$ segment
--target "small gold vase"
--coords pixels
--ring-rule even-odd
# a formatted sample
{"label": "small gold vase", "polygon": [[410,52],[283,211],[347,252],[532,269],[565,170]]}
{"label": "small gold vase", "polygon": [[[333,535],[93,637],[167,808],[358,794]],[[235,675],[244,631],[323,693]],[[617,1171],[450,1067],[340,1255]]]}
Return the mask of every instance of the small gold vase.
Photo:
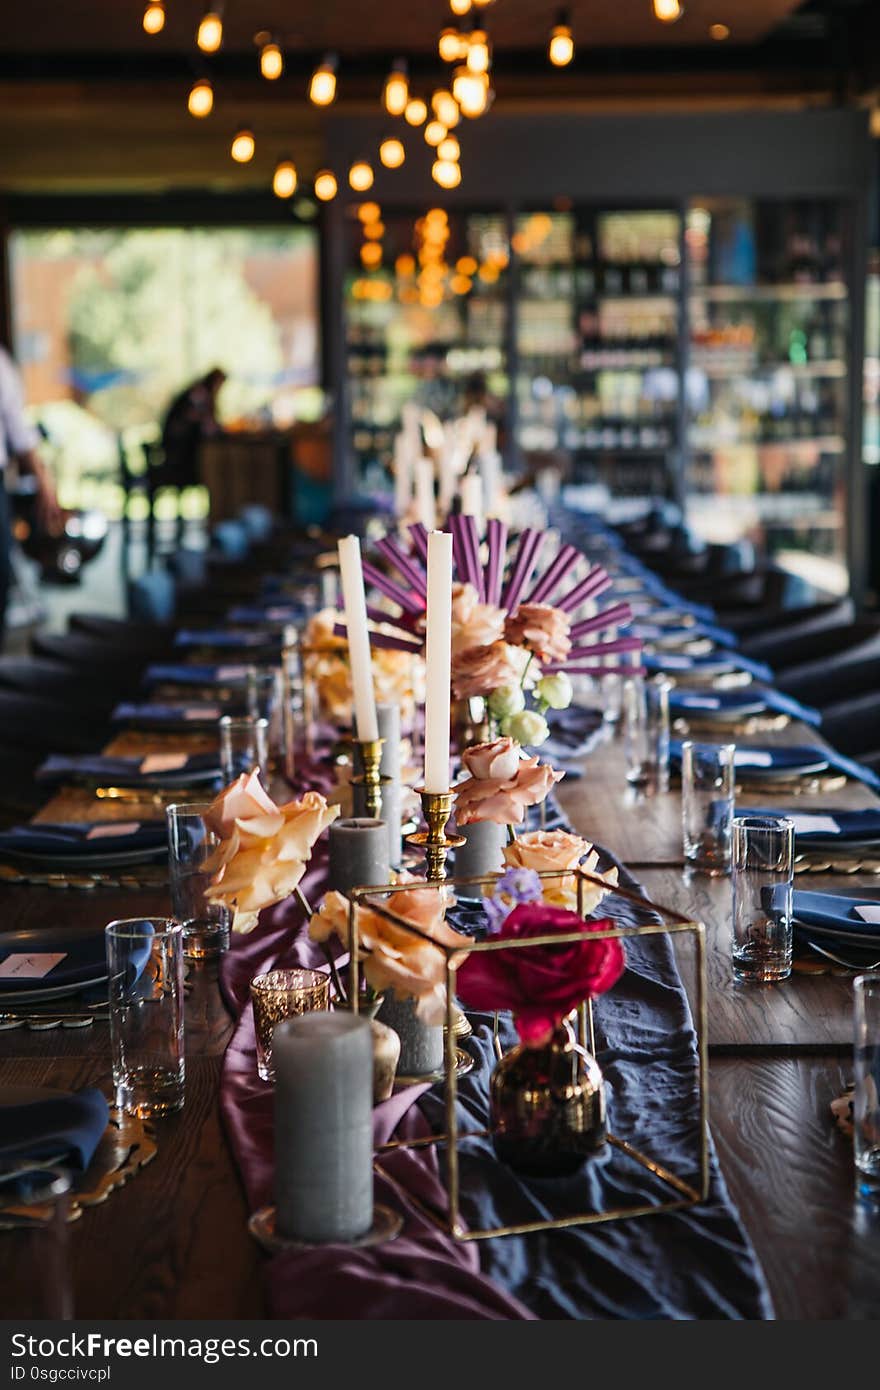
{"label": "small gold vase", "polygon": [[494,1147],[499,1160],[525,1176],[544,1178],[571,1176],[586,1160],[602,1151],[607,1140],[604,1080],[597,1062],[577,1041],[571,1016],[560,1022],[548,1044],[538,1048],[519,1045],[499,1059],[490,1082],[490,1104]]}

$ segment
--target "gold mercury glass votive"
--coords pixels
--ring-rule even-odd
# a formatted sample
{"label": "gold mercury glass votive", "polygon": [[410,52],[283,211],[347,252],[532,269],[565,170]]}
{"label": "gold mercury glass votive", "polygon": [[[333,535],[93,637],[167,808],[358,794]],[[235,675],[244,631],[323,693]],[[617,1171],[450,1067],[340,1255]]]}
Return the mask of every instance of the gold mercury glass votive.
{"label": "gold mercury glass votive", "polygon": [[257,976],[251,982],[250,991],[253,1004],[257,1049],[258,1074],[263,1081],[274,1080],[272,1062],[272,1038],[275,1027],[285,1019],[316,1011],[328,1011],[330,1002],[329,977],[324,973],[306,968],[277,969]]}

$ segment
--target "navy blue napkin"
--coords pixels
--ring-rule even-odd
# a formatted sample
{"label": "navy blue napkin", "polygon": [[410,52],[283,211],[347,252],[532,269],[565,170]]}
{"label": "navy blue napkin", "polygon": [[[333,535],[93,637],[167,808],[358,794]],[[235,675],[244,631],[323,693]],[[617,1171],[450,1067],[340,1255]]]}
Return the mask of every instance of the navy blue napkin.
{"label": "navy blue napkin", "polygon": [[259,649],[271,644],[275,639],[273,635],[265,632],[244,631],[221,629],[187,630],[183,629],[175,635],[175,646],[182,648],[193,648],[210,647],[233,650]]}
{"label": "navy blue napkin", "polygon": [[839,828],[836,832],[826,828],[796,830],[795,835],[797,846],[807,847],[813,844],[862,843],[880,840],[880,807],[860,810],[845,810],[816,808],[811,805],[809,811],[768,808],[747,808],[742,814],[789,817],[795,815],[799,817],[811,816],[832,818]]}
{"label": "navy blue napkin", "polygon": [[89,834],[100,825],[106,827],[108,822],[34,823],[15,826],[0,832],[0,855],[17,853],[74,856],[80,855],[93,859],[104,853],[115,854],[138,850],[155,850],[164,854],[167,848],[167,833],[164,821],[151,820],[138,823],[137,829],[123,834],[112,834],[89,839]]}
{"label": "navy blue napkin", "polygon": [[108,1103],[100,1090],[90,1087],[78,1092],[54,1095],[20,1104],[0,1105],[0,1197],[26,1202],[41,1186],[41,1176],[37,1167],[33,1172],[21,1171],[27,1162],[54,1161],[59,1166],[85,1172],[107,1127],[109,1116]]}
{"label": "navy blue napkin", "polygon": [[701,622],[691,626],[658,624],[649,618],[633,622],[631,632],[646,641],[656,641],[672,636],[684,640],[693,640],[707,638],[719,646],[729,649],[736,647],[736,636],[728,630],[709,623]]}
{"label": "navy blue napkin", "polygon": [[880,904],[880,893],[873,898],[843,896],[809,891],[795,890],[792,894],[792,916],[794,924],[834,932],[844,931],[876,940],[880,935],[880,925],[864,921],[854,913],[856,907],[875,906]]}
{"label": "navy blue napkin", "polygon": [[188,755],[184,764],[178,769],[145,773],[140,770],[145,756],[129,757],[102,755],[52,755],[36,770],[36,780],[41,785],[53,785],[72,780],[82,780],[131,788],[156,786],[173,788],[200,784],[209,788],[220,776],[219,753],[212,752]]}
{"label": "navy blue napkin", "polygon": [[0,972],[4,962],[13,956],[44,954],[63,954],[63,958],[46,973],[38,978],[18,976],[10,978],[0,978],[0,995],[8,995],[95,981],[107,977],[105,938],[103,930],[83,935],[75,934],[60,927],[56,931],[49,928],[40,933],[39,942],[35,945],[33,939],[27,947],[15,942],[0,944]]}
{"label": "navy blue napkin", "polygon": [[773,677],[772,671],[766,664],[752,660],[735,652],[711,653],[696,656],[678,652],[642,653],[641,661],[649,672],[661,672],[674,676],[693,671],[710,670],[723,664],[735,670],[746,671],[758,680],[771,681]]}
{"label": "navy blue napkin", "polygon": [[[543,761],[551,761],[557,764],[586,755],[592,749],[603,726],[602,716],[593,710],[577,706],[573,706],[561,711],[549,710],[545,714],[550,730],[550,737],[536,749]],[[570,768],[567,775],[573,775]]]}
{"label": "navy blue napkin", "polygon": [[791,697],[771,688],[761,687],[750,687],[742,690],[714,691],[689,690],[678,686],[670,693],[670,708],[675,714],[711,717],[713,711],[733,712],[742,709],[746,718],[751,712],[750,707],[760,700],[770,710],[786,714],[814,726],[821,725],[821,715],[818,710],[802,705]]}
{"label": "navy blue napkin", "polygon": [[288,624],[302,624],[310,615],[309,610],[304,605],[276,598],[274,602],[269,602],[263,605],[241,605],[231,608],[227,614],[228,622],[235,624],[261,624],[269,626],[282,626]]}
{"label": "navy blue napkin", "polygon": [[209,664],[157,663],[147,667],[141,683],[147,688],[163,684],[190,686],[232,685],[245,684],[247,677],[248,665],[243,663]]}
{"label": "navy blue napkin", "polygon": [[[834,750],[810,745],[784,746],[754,745],[744,746],[736,745],[736,767],[759,778],[762,773],[778,772],[795,774],[802,768],[817,764],[824,758],[829,769],[843,773],[873,789],[880,791],[880,776],[870,768],[858,763]],[[670,759],[673,766],[680,766],[682,741],[673,739],[670,743]],[[749,761],[749,754],[759,755],[753,761]],[[768,765],[764,760],[768,755],[771,761]]]}
{"label": "navy blue napkin", "polygon": [[117,724],[134,724],[142,727],[165,726],[189,728],[207,725],[214,727],[224,710],[219,704],[202,704],[198,702],[182,705],[178,704],[123,702],[115,707],[110,718]]}

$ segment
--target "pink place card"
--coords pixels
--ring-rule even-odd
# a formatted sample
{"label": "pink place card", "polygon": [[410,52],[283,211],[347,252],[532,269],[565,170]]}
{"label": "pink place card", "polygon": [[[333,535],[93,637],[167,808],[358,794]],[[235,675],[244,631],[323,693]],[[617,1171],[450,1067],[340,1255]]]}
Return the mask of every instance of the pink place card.
{"label": "pink place card", "polygon": [[181,752],[148,754],[141,762],[139,770],[143,775],[176,771],[185,767],[188,761],[188,754]]}
{"label": "pink place card", "polygon": [[91,840],[124,836],[136,832],[140,827],[140,822],[109,822],[91,827],[86,836],[86,840]]}
{"label": "pink place card", "polygon": [[183,718],[188,721],[194,721],[216,719],[220,718],[222,711],[218,706],[206,705],[207,706],[191,707],[187,708],[182,711]]}
{"label": "pink place card", "polygon": [[42,979],[57,965],[66,958],[67,953],[12,953],[0,963],[0,979]]}
{"label": "pink place card", "polygon": [[880,903],[856,906],[854,910],[857,915],[864,921],[871,924],[880,924]]}
{"label": "pink place card", "polygon": [[228,665],[218,667],[216,671],[216,677],[219,681],[234,680],[240,680],[246,677],[248,672],[251,668],[246,665],[238,664],[240,665]]}

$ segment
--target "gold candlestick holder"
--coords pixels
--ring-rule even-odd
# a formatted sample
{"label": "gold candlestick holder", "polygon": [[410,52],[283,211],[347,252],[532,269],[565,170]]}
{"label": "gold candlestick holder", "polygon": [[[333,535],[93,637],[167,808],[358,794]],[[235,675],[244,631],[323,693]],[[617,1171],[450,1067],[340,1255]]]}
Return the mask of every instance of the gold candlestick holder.
{"label": "gold candlestick holder", "polygon": [[360,751],[362,772],[351,777],[352,784],[364,787],[364,805],[366,816],[376,819],[381,818],[382,802],[381,788],[382,782],[380,771],[381,759],[385,738],[377,738],[370,740],[359,739],[355,741]]}
{"label": "gold candlestick holder", "polygon": [[423,815],[427,826],[427,830],[417,832],[407,837],[407,843],[425,850],[426,858],[426,881],[431,882],[442,882],[447,876],[445,864],[448,851],[464,844],[464,836],[446,834],[446,826],[452,812],[455,794],[450,790],[443,792],[430,792],[419,788],[419,794],[422,804]]}

